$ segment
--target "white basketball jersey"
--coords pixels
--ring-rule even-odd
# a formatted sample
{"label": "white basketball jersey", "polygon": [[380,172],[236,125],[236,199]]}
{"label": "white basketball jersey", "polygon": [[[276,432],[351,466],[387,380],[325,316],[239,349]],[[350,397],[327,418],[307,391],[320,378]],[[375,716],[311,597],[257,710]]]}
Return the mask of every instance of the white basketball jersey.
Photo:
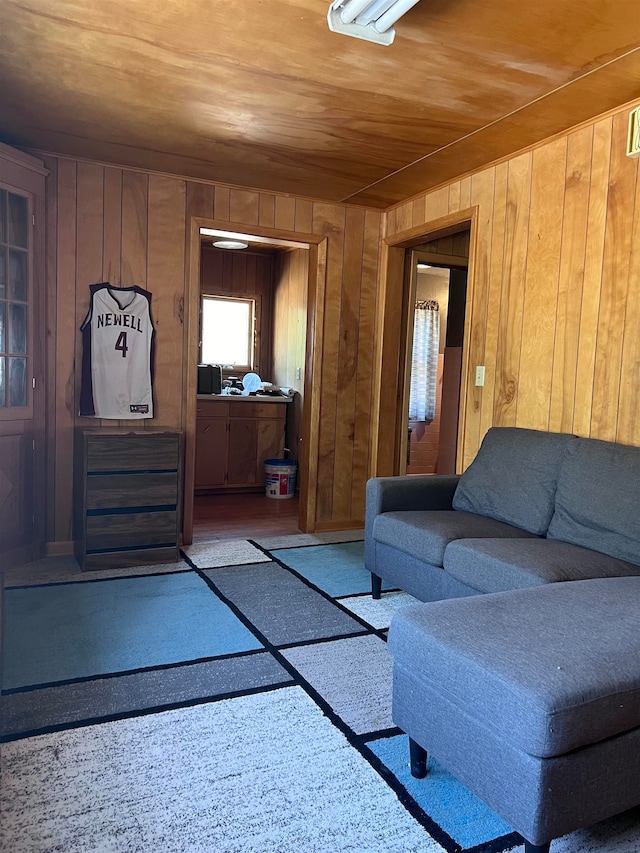
{"label": "white basketball jersey", "polygon": [[152,371],[154,331],[150,311],[151,294],[138,286],[123,288],[112,287],[109,283],[90,285],[90,305],[87,315],[80,328],[83,335],[83,352],[80,415],[109,419],[137,419],[153,417],[152,385]]}

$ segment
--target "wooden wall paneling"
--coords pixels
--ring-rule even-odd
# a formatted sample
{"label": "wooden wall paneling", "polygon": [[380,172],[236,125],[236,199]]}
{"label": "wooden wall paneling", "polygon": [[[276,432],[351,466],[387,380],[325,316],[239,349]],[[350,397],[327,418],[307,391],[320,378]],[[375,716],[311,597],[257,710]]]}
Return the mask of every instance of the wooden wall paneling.
{"label": "wooden wall paneling", "polygon": [[273,372],[273,300],[274,278],[274,266],[275,256],[253,256],[256,262],[255,273],[256,278],[254,286],[248,281],[248,287],[252,286],[261,293],[261,314],[260,325],[261,329],[259,343],[259,373],[265,382]]}
{"label": "wooden wall paneling", "polygon": [[247,285],[247,255],[242,251],[235,251],[231,250],[232,272],[232,291],[235,291],[236,281],[242,292],[247,293],[249,289]]}
{"label": "wooden wall paneling", "polygon": [[147,284],[148,203],[148,174],[125,170],[123,174],[122,191],[122,243],[121,282],[122,286],[138,285],[146,290]]}
{"label": "wooden wall paneling", "polygon": [[636,185],[633,212],[633,225],[628,289],[625,322],[625,330],[622,360],[618,422],[616,441],[625,444],[640,446],[640,384],[638,380],[640,373],[640,179]]}
{"label": "wooden wall paneling", "polygon": [[365,485],[370,474],[371,424],[370,420],[373,400],[374,339],[377,305],[377,275],[381,233],[381,217],[379,213],[366,210],[364,221],[364,236],[362,258],[362,274],[358,321],[359,337],[359,348],[356,373],[355,419],[353,440],[354,444],[351,490],[351,518],[364,521],[365,503]]}
{"label": "wooden wall paneling", "polygon": [[[122,197],[122,236],[121,281],[123,287],[134,285],[147,289],[148,235],[148,194],[149,174],[125,170],[123,174]],[[120,419],[120,426],[140,427],[140,419]]]}
{"label": "wooden wall paneling", "polygon": [[555,325],[556,329],[550,407],[549,430],[553,432],[571,432],[573,428],[580,320],[584,277],[584,273],[593,135],[593,128],[590,126],[567,136],[567,160],[565,180],[565,197],[562,228],[562,239],[558,289],[558,300]]}
{"label": "wooden wall paneling", "polygon": [[518,386],[526,264],[532,153],[526,153],[509,161],[505,226],[504,271],[498,339],[496,385],[494,397],[494,425],[505,426],[514,426],[516,421],[516,410]]}
{"label": "wooden wall paneling", "polygon": [[396,473],[396,410],[398,395],[402,394],[401,379],[401,367],[404,363],[404,355],[401,351],[405,307],[404,292],[404,249],[392,246],[383,241],[380,253],[380,275],[378,289],[378,308],[376,322],[375,349],[375,391],[371,415],[372,446],[371,469],[375,476],[388,476]]}
{"label": "wooden wall paneling", "polygon": [[[399,231],[408,230],[416,224],[421,224],[420,222],[414,223],[413,216],[414,209],[413,202],[408,202],[396,208],[396,226]],[[418,216],[420,215],[418,211]]]}
{"label": "wooden wall paneling", "polygon": [[60,159],[58,165],[57,210],[57,255],[56,336],[57,347],[56,360],[55,455],[55,538],[57,542],[69,542],[73,539],[72,516],[73,435],[75,416],[75,367],[74,363],[77,319],[75,310],[76,288],[76,161]]}
{"label": "wooden wall paneling", "polygon": [[148,288],[152,294],[151,308],[155,331],[154,410],[153,426],[180,428],[181,424],[183,399],[183,377],[182,364],[183,348],[185,247],[183,237],[185,229],[186,186],[183,180],[155,175],[149,175],[149,189]]}
{"label": "wooden wall paneling", "polygon": [[45,281],[46,303],[46,389],[55,391],[46,395],[46,433],[47,437],[46,450],[46,481],[49,486],[46,490],[46,513],[45,542],[55,542],[56,491],[56,471],[55,464],[57,448],[56,437],[56,408],[58,403],[57,384],[57,257],[58,240],[57,227],[58,161],[56,157],[43,157],[44,165],[50,172],[45,181]]}
{"label": "wooden wall paneling", "polygon": [[[462,459],[457,460],[458,465],[466,468],[475,455],[479,446],[483,397],[488,387],[476,387],[475,382],[475,366],[486,365],[485,345],[486,341],[488,304],[492,250],[491,222],[493,213],[495,170],[487,170],[474,177],[471,189],[471,203],[477,210],[476,232],[477,236],[474,252],[473,281],[468,276],[465,314],[470,314],[471,321],[468,342],[468,359],[471,377],[466,388],[461,388],[461,396],[466,394],[465,417],[464,425],[459,422],[458,427],[464,431],[464,449]],[[485,384],[489,380],[485,372]]]}
{"label": "wooden wall paneling", "polygon": [[424,223],[426,220],[426,200],[424,195],[422,195],[412,201],[412,213],[411,220],[412,218],[411,226],[415,226]]}
{"label": "wooden wall paneling", "polygon": [[392,208],[383,214],[382,224],[383,228],[383,237],[387,237],[396,233],[401,230],[397,226],[396,208]]}
{"label": "wooden wall paneling", "polygon": [[[469,257],[469,243],[470,233],[468,229],[457,233],[453,235],[453,244],[452,255],[460,257]],[[470,199],[466,205],[467,209],[471,204]]]}
{"label": "wooden wall paneling", "polygon": [[183,286],[184,293],[182,347],[183,391],[181,428],[183,432],[184,476],[182,527],[182,542],[186,545],[191,544],[193,537],[194,464],[195,458],[196,407],[199,325],[199,314],[201,282],[201,258],[202,254],[199,231],[200,223],[211,219],[218,188],[209,185],[188,181],[186,187],[184,242],[184,256],[185,260]]}
{"label": "wooden wall paneling", "polygon": [[612,441],[616,439],[626,305],[627,303],[633,220],[633,200],[636,194],[637,160],[626,157],[626,146],[628,121],[623,112],[613,117],[611,154],[600,307],[598,322],[596,352],[594,371],[591,435],[600,439]]}
{"label": "wooden wall paneling", "polygon": [[585,254],[583,295],[581,307],[578,358],[577,362],[573,432],[582,436],[590,436],[596,345],[596,334],[600,304],[603,264],[611,149],[612,122],[611,118],[595,123],[593,130],[593,146]]}
{"label": "wooden wall paneling", "polygon": [[321,371],[313,376],[315,382],[320,383],[321,395],[321,406],[316,427],[318,431],[318,454],[316,524],[333,519],[333,492],[336,446],[336,426],[337,404],[336,392],[339,380],[339,359],[341,328],[341,294],[343,283],[345,209],[336,205],[316,203],[314,207],[313,232],[327,236],[329,241],[327,257],[326,280]]}
{"label": "wooden wall paneling", "polygon": [[533,151],[529,228],[520,361],[516,415],[516,425],[528,428],[549,430],[550,406],[554,353],[562,230],[558,225],[563,222],[567,143],[566,136]]}
{"label": "wooden wall paneling", "polygon": [[226,187],[215,186],[214,210],[213,213],[214,219],[224,221],[230,221],[230,189]]}
{"label": "wooden wall paneling", "polygon": [[205,247],[202,249],[201,258],[201,292],[207,294],[214,293],[221,289],[222,269],[224,255],[221,251],[217,251]]}
{"label": "wooden wall paneling", "polygon": [[[104,171],[102,166],[90,163],[78,162],[77,167],[76,276],[75,292],[76,296],[76,331],[74,336],[75,348],[75,364],[80,367],[82,360],[82,340],[79,328],[87,313],[89,306],[89,285],[101,282],[103,273]],[[95,419],[80,418],[78,414],[81,374],[81,369],[75,369],[75,395],[74,410],[76,425],[84,424],[96,425]]]}
{"label": "wooden wall paneling", "polygon": [[471,191],[472,177],[468,176],[460,181],[459,209],[462,210],[468,209],[471,205]]}
{"label": "wooden wall paneling", "polygon": [[460,208],[460,181],[455,181],[449,185],[449,189],[448,212],[457,212]]}
{"label": "wooden wall paneling", "polygon": [[355,449],[354,445],[357,378],[357,367],[359,352],[359,322],[362,276],[362,264],[365,214],[363,210],[348,207],[345,219],[344,252],[340,323],[340,340],[338,358],[338,380],[336,398],[335,455],[333,493],[333,519],[351,519],[352,474]]}
{"label": "wooden wall paneling", "polygon": [[230,192],[229,208],[231,221],[243,223],[246,226],[255,226],[259,224],[259,212],[260,194],[254,191],[250,191],[233,188]]}
{"label": "wooden wall paneling", "polygon": [[258,223],[260,226],[275,227],[275,195],[268,193],[259,193],[259,206]]}
{"label": "wooden wall paneling", "polygon": [[295,198],[295,215],[294,219],[295,225],[295,231],[303,233],[312,233],[313,213],[313,203],[310,199]]}
{"label": "wooden wall paneling", "polygon": [[[478,439],[480,443],[488,430],[493,424],[495,391],[497,383],[497,366],[498,342],[502,287],[508,176],[508,163],[503,163],[494,168],[494,192],[491,204],[492,210],[491,233],[491,258],[489,272],[489,279],[485,341],[485,383],[481,407],[481,415]],[[465,453],[470,454],[472,448],[468,447]]]}
{"label": "wooden wall paneling", "polygon": [[306,327],[306,339],[304,377],[304,416],[302,424],[302,439],[299,450],[299,482],[300,494],[299,527],[306,532],[312,532],[316,529],[317,485],[319,465],[319,433],[317,427],[321,404],[321,388],[322,342],[324,325],[328,238],[325,237],[319,244],[311,244],[309,248],[309,276]]}
{"label": "wooden wall paneling", "polygon": [[445,186],[426,195],[426,221],[434,220],[447,215],[449,212],[449,187]]}
{"label": "wooden wall paneling", "polygon": [[437,241],[439,253],[449,256],[453,254],[453,235],[449,235],[441,238]]}
{"label": "wooden wall paneling", "polygon": [[275,212],[275,228],[293,232],[295,228],[295,207],[296,201],[294,197],[277,195],[276,197]]}
{"label": "wooden wall paneling", "polygon": [[121,286],[122,236],[122,170],[109,167],[104,167],[103,228],[103,246],[102,281],[106,281],[116,286]]}
{"label": "wooden wall paneling", "polygon": [[272,321],[273,329],[272,336],[273,348],[272,359],[273,367],[271,379],[275,384],[287,385],[286,361],[287,357],[287,319],[285,311],[285,307],[288,301],[289,287],[289,277],[290,253],[286,253],[276,256],[274,266]]}
{"label": "wooden wall paneling", "polygon": [[[215,196],[222,192],[224,188],[193,181],[187,181],[186,186],[186,207],[189,217],[194,216],[211,219],[214,215],[214,204]],[[187,235],[190,230],[187,227]]]}
{"label": "wooden wall paneling", "polygon": [[226,294],[232,293],[234,289],[234,261],[235,255],[231,252],[224,252],[222,262],[222,291]]}

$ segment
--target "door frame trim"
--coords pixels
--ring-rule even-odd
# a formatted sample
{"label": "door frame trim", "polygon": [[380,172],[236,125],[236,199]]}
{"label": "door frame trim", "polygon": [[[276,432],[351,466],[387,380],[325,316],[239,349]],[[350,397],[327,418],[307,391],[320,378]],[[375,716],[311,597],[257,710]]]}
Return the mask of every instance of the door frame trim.
{"label": "door frame trim", "polygon": [[459,421],[456,458],[458,470],[463,458],[465,436],[467,389],[469,376],[470,336],[474,301],[478,206],[473,206],[385,237],[382,245],[380,287],[376,327],[378,345],[375,358],[374,403],[372,410],[372,439],[370,476],[395,476],[399,474],[402,425],[404,421],[404,397],[409,297],[405,272],[405,250],[455,233],[468,228],[470,232],[467,291],[464,334]]}
{"label": "door frame trim", "polygon": [[201,246],[200,227],[228,231],[233,230],[257,236],[306,243],[309,251],[309,262],[307,288],[307,327],[302,425],[302,439],[298,462],[299,491],[300,495],[298,525],[302,532],[314,532],[316,519],[316,490],[318,467],[318,430],[311,427],[320,421],[320,371],[324,325],[324,301],[326,286],[327,236],[253,225],[249,226],[205,217],[192,216],[189,227],[189,251],[186,258],[183,339],[183,398],[181,427],[184,435],[182,541],[186,546],[193,541],[193,509],[194,503],[198,344]]}

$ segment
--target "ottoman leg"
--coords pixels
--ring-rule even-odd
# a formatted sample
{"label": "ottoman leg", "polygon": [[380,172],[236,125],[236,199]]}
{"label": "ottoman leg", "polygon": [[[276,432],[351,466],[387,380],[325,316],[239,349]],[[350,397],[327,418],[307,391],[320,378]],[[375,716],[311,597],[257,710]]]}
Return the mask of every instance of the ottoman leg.
{"label": "ottoman leg", "polygon": [[535,845],[525,839],[524,853],[549,853],[550,849],[550,842],[540,845]]}
{"label": "ottoman leg", "polygon": [[376,600],[380,599],[381,595],[382,579],[378,576],[371,572],[371,580],[372,598]]}
{"label": "ottoman leg", "polygon": [[[411,738],[409,738],[410,760],[411,775],[416,778],[424,778],[427,773],[427,760],[428,758],[426,750]],[[536,851],[532,851],[529,853],[536,853]]]}

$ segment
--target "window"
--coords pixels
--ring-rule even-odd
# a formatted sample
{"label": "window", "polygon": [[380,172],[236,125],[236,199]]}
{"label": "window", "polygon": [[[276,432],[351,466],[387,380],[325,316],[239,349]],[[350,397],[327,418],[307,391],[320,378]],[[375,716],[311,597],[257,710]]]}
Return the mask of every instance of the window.
{"label": "window", "polygon": [[213,363],[239,370],[252,370],[254,365],[255,337],[255,300],[246,298],[238,298],[211,296],[203,296],[201,318],[201,346],[200,355],[201,363]]}

